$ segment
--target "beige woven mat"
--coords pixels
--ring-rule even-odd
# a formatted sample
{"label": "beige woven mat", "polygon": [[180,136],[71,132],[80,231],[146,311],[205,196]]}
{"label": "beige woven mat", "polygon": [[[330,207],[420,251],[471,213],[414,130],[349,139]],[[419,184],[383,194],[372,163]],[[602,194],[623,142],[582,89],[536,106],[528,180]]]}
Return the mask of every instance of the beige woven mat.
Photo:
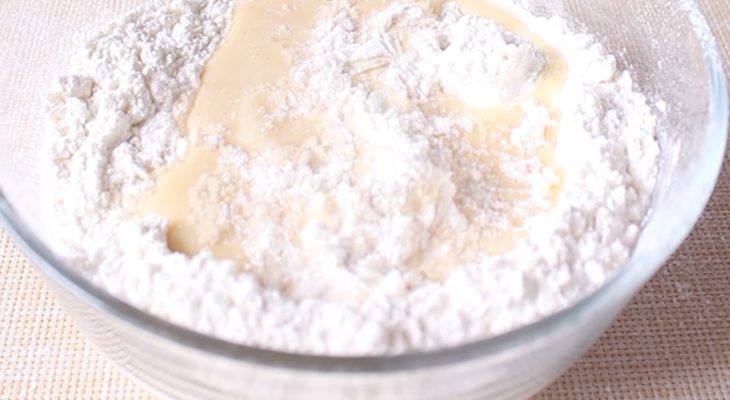
{"label": "beige woven mat", "polygon": [[[727,160],[717,191],[695,231],[670,262],[636,298],[612,327],[582,360],[557,382],[537,397],[542,400],[563,399],[730,399],[730,241],[730,157]],[[149,395],[87,344],[44,286],[33,268],[4,232],[0,231],[0,399],[148,399]],[[705,0],[703,5],[717,36],[727,63],[730,57],[730,5],[723,0]],[[83,6],[115,12],[125,0],[110,2],[87,2]],[[25,3],[1,1],[0,18],[13,14],[12,6],[23,7]],[[12,21],[15,35],[32,35],[21,21]],[[81,2],[58,0],[68,12],[73,12]],[[0,108],[3,113],[15,112],[11,104],[3,103]],[[53,18],[53,14],[41,13],[40,18]],[[0,77],[8,72],[0,69]]]}

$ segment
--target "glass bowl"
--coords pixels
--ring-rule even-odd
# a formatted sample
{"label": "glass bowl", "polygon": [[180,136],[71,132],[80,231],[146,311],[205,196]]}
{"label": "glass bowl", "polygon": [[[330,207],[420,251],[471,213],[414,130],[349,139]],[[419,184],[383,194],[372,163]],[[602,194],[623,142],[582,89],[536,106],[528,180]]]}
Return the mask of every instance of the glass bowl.
{"label": "glass bowl", "polygon": [[[223,341],[175,326],[123,303],[91,284],[53,254],[41,239],[42,229],[34,218],[39,198],[37,164],[43,154],[18,151],[21,147],[44,142],[43,128],[7,133],[0,151],[0,213],[5,225],[40,270],[83,332],[96,347],[158,395],[181,399],[333,399],[517,399],[530,397],[555,379],[597,339],[630,299],[664,263],[690,232],[713,190],[725,150],[727,130],[727,97],[725,83],[713,37],[694,2],[683,0],[606,2],[528,0],[521,3],[538,14],[564,16],[576,29],[595,34],[612,53],[618,55],[622,66],[630,69],[638,85],[653,98],[666,101],[666,115],[660,119],[663,132],[661,172],[650,215],[630,262],[601,288],[565,310],[534,323],[502,335],[440,351],[381,357],[327,357],[299,355],[263,350]],[[76,14],[63,11],[59,1],[58,10],[46,22],[68,30]],[[67,36],[26,36],[26,45],[47,41],[68,45]],[[117,9],[133,4],[133,0],[108,5]],[[94,21],[88,10],[81,20]],[[101,5],[90,8],[108,14]]]}

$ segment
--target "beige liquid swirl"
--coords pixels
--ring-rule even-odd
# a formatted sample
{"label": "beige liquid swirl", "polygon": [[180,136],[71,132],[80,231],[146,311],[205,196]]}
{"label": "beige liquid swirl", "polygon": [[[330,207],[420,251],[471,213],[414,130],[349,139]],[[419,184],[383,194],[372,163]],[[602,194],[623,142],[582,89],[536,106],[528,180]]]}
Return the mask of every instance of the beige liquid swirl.
{"label": "beige liquid swirl", "polygon": [[[200,147],[200,133],[212,130],[225,132],[225,143],[248,150],[260,150],[274,147],[300,144],[307,139],[317,135],[318,121],[292,118],[272,122],[266,118],[277,105],[268,95],[275,85],[286,84],[293,66],[288,55],[290,50],[308,41],[319,15],[333,3],[320,0],[293,3],[286,0],[255,0],[240,3],[237,7],[227,36],[221,46],[208,62],[202,74],[201,84],[193,105],[180,127],[191,136],[192,146],[184,159],[160,175],[153,192],[143,206],[143,214],[160,216],[169,220],[168,243],[172,250],[193,255],[204,249],[210,249],[216,257],[245,263],[246,255],[235,234],[219,237],[212,243],[201,239],[206,231],[215,230],[216,221],[193,221],[189,192],[201,176],[215,172],[218,150]],[[524,23],[510,11],[481,0],[457,0],[465,13],[471,13],[494,20],[508,30],[533,42],[546,56],[546,66],[530,95],[548,110],[555,125],[544,132],[547,145],[536,151],[544,164],[558,170],[554,158],[557,124],[560,118],[560,94],[567,72],[567,67],[559,51],[532,33]],[[517,154],[520,149],[506,144],[511,129],[519,125],[523,116],[522,110],[509,106],[472,109],[457,101],[440,99],[437,107],[471,118],[475,123],[471,138],[474,145],[485,146],[491,150]],[[507,251],[515,244],[513,232],[503,232],[483,244],[486,252],[495,253]],[[386,0],[356,0],[351,3],[364,14],[373,13],[390,5]],[[562,184],[557,184],[552,187],[553,201],[557,198]],[[441,7],[443,0],[431,1],[433,8]],[[504,185],[518,185],[504,176]],[[499,166],[493,165],[495,175],[500,176]],[[495,161],[486,158],[478,161],[488,164]],[[276,30],[287,25],[285,35]]]}

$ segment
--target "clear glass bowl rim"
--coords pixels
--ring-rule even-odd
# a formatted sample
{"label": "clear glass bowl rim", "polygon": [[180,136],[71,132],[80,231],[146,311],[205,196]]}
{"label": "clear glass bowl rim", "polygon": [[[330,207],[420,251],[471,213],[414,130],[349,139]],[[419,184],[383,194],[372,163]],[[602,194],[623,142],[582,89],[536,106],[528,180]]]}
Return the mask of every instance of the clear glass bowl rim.
{"label": "clear glass bowl rim", "polygon": [[[13,209],[4,193],[0,189],[0,220],[25,253],[48,278],[97,311],[108,314],[133,327],[183,346],[194,348],[202,352],[236,361],[287,369],[339,373],[403,372],[417,369],[443,366],[491,356],[538,339],[550,332],[560,329],[595,309],[601,302],[609,301],[623,290],[642,285],[664,264],[689,234],[694,224],[675,231],[671,240],[672,246],[666,253],[651,261],[654,265],[642,265],[634,259],[600,288],[573,305],[552,315],[503,334],[441,350],[382,356],[326,356],[289,353],[247,346],[211,337],[165,321],[115,298],[83,277],[59,259],[36,237]],[[728,120],[728,97],[725,77],[714,37],[694,1],[680,0],[691,15],[695,32],[703,48],[710,79],[710,99],[709,134],[716,148],[708,165],[713,168],[705,178],[705,182],[715,187],[723,160],[727,138]],[[701,201],[686,212],[693,222],[698,220],[711,195],[711,191],[697,196]]]}

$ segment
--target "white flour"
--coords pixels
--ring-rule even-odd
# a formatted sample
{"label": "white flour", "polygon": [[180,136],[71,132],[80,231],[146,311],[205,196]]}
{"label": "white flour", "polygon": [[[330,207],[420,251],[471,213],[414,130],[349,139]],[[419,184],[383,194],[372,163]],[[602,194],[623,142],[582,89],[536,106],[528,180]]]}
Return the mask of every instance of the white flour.
{"label": "white flour", "polygon": [[[439,14],[413,4],[397,2],[366,19],[338,5],[318,27],[310,46],[292,55],[298,62],[290,82],[270,93],[277,101],[270,120],[322,113],[322,135],[301,145],[251,152],[223,145],[217,170],[191,189],[191,203],[199,205],[193,218],[219,222],[206,238],[212,243],[223,234],[234,235],[244,245],[247,265],[216,259],[207,250],[191,258],[167,249],[165,220],[135,215],[139,203],[153,187],[156,174],[183,158],[190,144],[175,123],[194,96],[202,67],[222,39],[234,2],[228,1],[178,1],[127,17],[89,43],[51,96],[50,109],[55,131],[49,187],[55,201],[50,209],[58,250],[88,275],[112,293],[151,313],[202,332],[256,346],[296,352],[332,354],[376,354],[433,349],[504,332],[562,309],[594,289],[626,262],[637,238],[654,185],[658,147],[654,139],[655,121],[643,95],[632,90],[632,82],[589,36],[569,33],[561,20],[531,18],[527,26],[562,53],[568,68],[557,125],[547,108],[529,96],[548,60],[531,42],[449,4]],[[437,97],[458,99],[471,107],[493,107],[509,101],[523,108],[526,116],[496,147],[517,146],[521,153],[512,155],[468,142],[474,123],[467,115],[433,104]],[[558,127],[554,166],[546,166],[536,154],[548,144],[543,132]],[[562,173],[562,189],[555,205],[551,200],[551,188]],[[190,132],[206,139],[209,147],[221,142],[209,132]]]}

